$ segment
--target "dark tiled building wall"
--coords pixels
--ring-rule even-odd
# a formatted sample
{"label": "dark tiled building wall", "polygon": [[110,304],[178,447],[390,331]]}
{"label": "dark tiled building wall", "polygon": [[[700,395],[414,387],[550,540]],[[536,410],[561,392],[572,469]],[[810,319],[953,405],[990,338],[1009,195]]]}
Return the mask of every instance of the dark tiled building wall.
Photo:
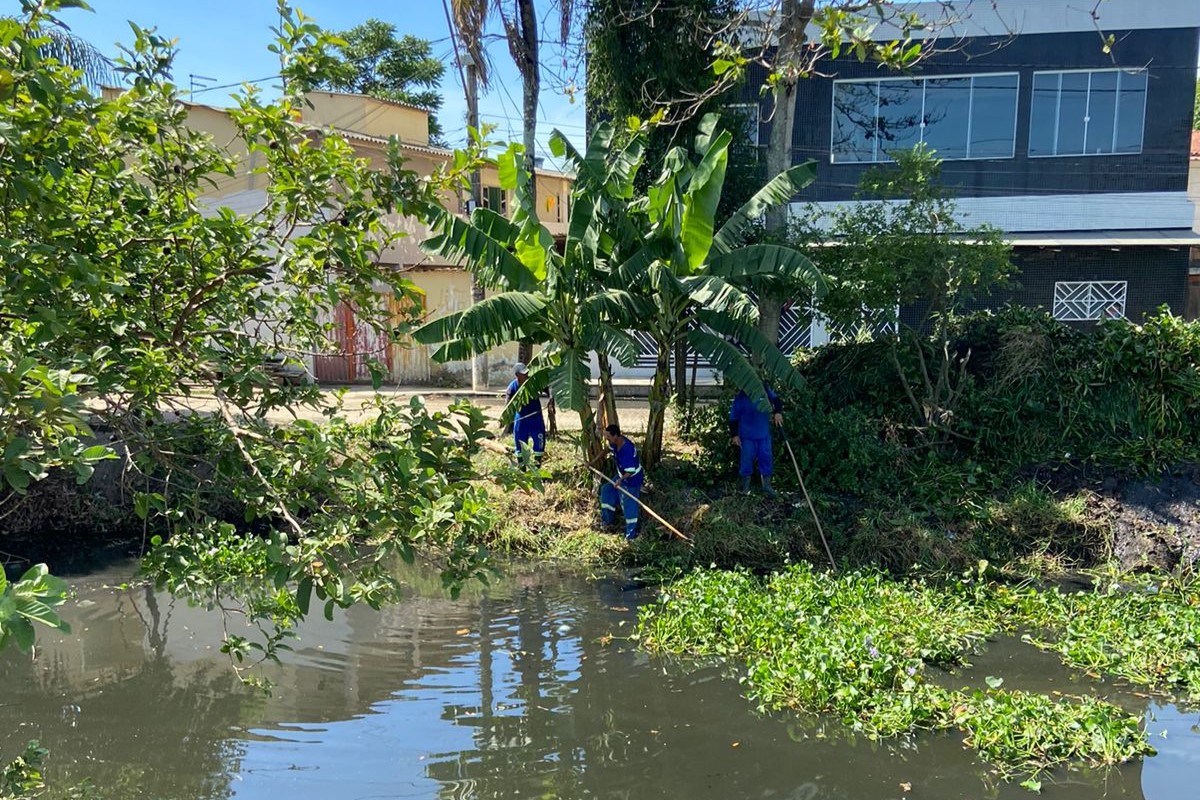
{"label": "dark tiled building wall", "polygon": [[[1196,28],[1114,32],[1118,44],[1111,55],[1104,53],[1095,32],[1023,35],[1006,42],[995,36],[970,39],[962,50],[935,55],[908,74],[920,76],[1014,72],[1020,73],[1014,158],[950,161],[943,164],[943,180],[960,197],[1116,192],[1170,192],[1187,190],[1188,152],[1200,32]],[[1048,70],[1109,69],[1116,67],[1149,69],[1143,148],[1141,154],[1028,158],[1033,73]],[[797,88],[797,116],[793,142],[793,161],[817,160],[817,180],[800,195],[805,200],[831,201],[852,199],[863,171],[872,165],[830,163],[831,114],[834,79],[885,78],[903,76],[873,63],[860,64],[851,57],[818,65],[822,76],[800,81]],[[750,74],[745,96],[752,102],[764,77],[759,69]],[[769,141],[769,113],[762,113],[761,143]]]}
{"label": "dark tiled building wall", "polygon": [[1151,247],[1123,247],[1115,250],[1107,247],[1065,247],[1061,248],[1015,248],[1012,260],[1018,271],[1015,276],[1016,286],[975,304],[976,308],[993,308],[1009,303],[1030,307],[1041,307],[1049,312],[1053,310],[1055,283],[1059,281],[1127,281],[1125,317],[1137,323],[1157,312],[1159,305],[1166,304],[1174,315],[1184,315],[1187,306],[1189,253],[1187,248]]}

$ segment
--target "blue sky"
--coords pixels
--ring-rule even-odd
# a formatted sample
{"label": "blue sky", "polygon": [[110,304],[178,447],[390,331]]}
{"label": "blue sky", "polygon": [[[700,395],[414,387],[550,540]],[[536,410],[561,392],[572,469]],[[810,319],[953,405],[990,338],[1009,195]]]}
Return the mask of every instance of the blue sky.
{"label": "blue sky", "polygon": [[[116,43],[128,43],[133,39],[128,20],[178,40],[174,79],[185,92],[192,74],[215,79],[204,83],[214,86],[268,78],[278,72],[277,58],[266,49],[271,39],[270,28],[278,22],[275,0],[89,0],[93,12],[71,9],[61,12],[61,18],[74,32],[111,56],[117,53]],[[409,33],[432,41],[434,53],[447,65],[441,88],[444,100],[440,116],[447,140],[454,145],[463,144],[466,108],[441,0],[294,0],[293,4],[328,30],[345,30],[373,16],[395,25],[399,33]],[[481,121],[497,125],[493,138],[521,140],[521,81],[503,40],[496,38],[487,43],[494,67],[493,86],[480,102]],[[562,80],[554,80],[544,73],[539,115],[540,155],[552,161],[546,145],[551,130],[557,126],[577,144],[582,144],[584,120],[581,91],[573,105],[561,89]],[[219,106],[229,105],[230,88],[197,92],[196,101]],[[561,73],[561,55],[543,45],[542,61]],[[0,0],[0,15],[20,14],[19,0]],[[541,32],[542,40],[552,38],[551,22]],[[495,33],[499,33],[499,20],[491,21]],[[267,87],[277,83],[269,79],[260,85]],[[583,77],[581,69],[576,78],[582,86]]]}

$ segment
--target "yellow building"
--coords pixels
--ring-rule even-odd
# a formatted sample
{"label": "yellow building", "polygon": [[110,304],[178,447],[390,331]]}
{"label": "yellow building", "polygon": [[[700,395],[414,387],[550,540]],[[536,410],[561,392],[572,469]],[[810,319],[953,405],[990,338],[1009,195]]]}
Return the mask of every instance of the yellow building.
{"label": "yellow building", "polygon": [[[406,104],[360,95],[315,91],[309,94],[310,107],[301,111],[305,123],[340,133],[359,155],[384,168],[390,138],[396,136],[409,168],[426,175],[453,158],[453,151],[429,144],[427,111]],[[356,326],[354,310],[345,306],[336,313],[337,334],[341,355],[319,356],[308,365],[320,383],[369,382],[368,360],[374,358],[387,365],[390,378],[396,384],[468,385],[471,379],[469,362],[437,364],[430,359],[432,348],[413,344],[403,346],[386,343],[367,326]],[[429,234],[428,229],[414,218],[394,215],[391,224],[408,235],[383,253],[381,258],[425,291],[425,310],[431,318],[467,308],[471,303],[470,275],[459,266],[422,252],[419,245]],[[254,173],[256,155],[248,152],[226,110],[199,104],[187,104],[191,126],[208,132],[246,166],[236,176],[218,179],[216,187],[201,198],[212,207],[228,207],[237,212],[249,212],[262,207],[265,175]],[[536,172],[536,189],[541,219],[556,237],[566,236],[566,211],[572,176],[540,168]],[[490,385],[501,388],[510,381],[517,348],[515,343],[497,349],[489,357]],[[495,168],[484,169],[482,176],[484,205],[505,212],[510,198],[501,190]],[[447,208],[460,210],[457,197],[445,197]]]}

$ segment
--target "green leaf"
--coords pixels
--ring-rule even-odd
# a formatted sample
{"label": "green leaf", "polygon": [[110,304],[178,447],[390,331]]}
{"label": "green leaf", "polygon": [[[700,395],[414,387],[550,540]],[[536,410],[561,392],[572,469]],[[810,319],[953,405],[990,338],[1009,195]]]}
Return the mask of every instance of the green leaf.
{"label": "green leaf", "polygon": [[433,212],[430,227],[436,234],[420,245],[427,252],[456,261],[464,261],[470,271],[474,272],[484,285],[514,290],[527,291],[536,288],[538,280],[530,271],[528,267],[509,250],[506,242],[498,241],[476,226],[463,220],[443,209]]}
{"label": "green leaf", "polygon": [[640,354],[640,347],[635,339],[623,330],[608,325],[600,324],[591,330],[591,334],[584,345],[589,351],[606,353],[609,357],[614,359],[623,367],[632,367],[637,361]]}
{"label": "green leaf", "polygon": [[707,273],[732,280],[764,276],[780,281],[807,286],[819,296],[824,293],[826,286],[824,279],[809,258],[794,248],[772,244],[755,244],[715,255],[710,259]]}
{"label": "green leaf", "polygon": [[688,185],[684,200],[681,239],[689,270],[694,271],[704,263],[713,245],[714,221],[721,195],[728,163],[728,145],[732,138],[728,131],[721,131],[710,146]]}
{"label": "green leaf", "polygon": [[511,424],[517,411],[542,394],[550,384],[550,368],[551,360],[548,354],[544,352],[537,355],[529,365],[529,376],[509,401],[501,412],[500,420],[503,425]]}
{"label": "green leaf", "polygon": [[550,381],[556,402],[559,406],[577,412],[583,409],[590,401],[588,382],[590,378],[589,353],[579,350],[568,350],[560,353],[560,363],[550,370]]}
{"label": "green leaf", "polygon": [[[763,370],[777,388],[798,389],[804,386],[803,379],[787,357],[754,326],[731,318],[727,315],[708,310],[701,310],[696,313],[696,320],[711,332],[732,338],[761,360]],[[746,389],[740,383],[739,388]],[[738,355],[743,355],[734,348]],[[740,369],[740,363],[735,368]]]}
{"label": "green leaf", "polygon": [[305,576],[299,583],[296,590],[296,598],[297,606],[302,616],[307,616],[309,612],[311,601],[313,584],[313,580],[311,576]]}
{"label": "green leaf", "polygon": [[729,385],[747,394],[756,402],[765,399],[766,395],[764,385],[746,356],[733,344],[710,332],[696,329],[688,331],[686,338],[689,345],[723,373],[724,381]]}
{"label": "green leaf", "polygon": [[1023,788],[1033,793],[1040,794],[1042,788],[1042,784],[1040,781],[1030,778],[1020,783],[1021,788]]}
{"label": "green leaf", "polygon": [[6,464],[4,467],[4,475],[7,482],[13,489],[19,493],[24,493],[31,483],[31,479],[29,474],[15,464]]}
{"label": "green leaf", "polygon": [[733,214],[714,235],[713,248],[720,252],[726,252],[736,245],[739,237],[750,225],[760,218],[766,210],[788,202],[816,178],[816,162],[811,160],[802,164],[791,167],[770,180]]}
{"label": "green leaf", "polygon": [[545,299],[538,295],[525,292],[504,292],[487,298],[465,310],[436,319],[415,330],[412,335],[417,342],[424,344],[442,344],[453,341],[467,343],[479,352],[504,343],[525,338],[526,334],[535,329],[547,307]]}
{"label": "green leaf", "polygon": [[80,456],[84,461],[94,461],[117,458],[116,454],[111,448],[101,445],[96,445],[84,449]]}

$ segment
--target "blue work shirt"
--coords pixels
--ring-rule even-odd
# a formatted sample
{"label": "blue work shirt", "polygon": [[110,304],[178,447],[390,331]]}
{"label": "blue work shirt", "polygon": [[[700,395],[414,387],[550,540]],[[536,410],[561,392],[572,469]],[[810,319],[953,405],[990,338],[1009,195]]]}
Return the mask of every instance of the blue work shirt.
{"label": "blue work shirt", "polygon": [[[535,419],[542,421],[542,409],[539,398],[535,395],[532,400],[519,409],[514,418],[513,422],[514,428],[523,428]],[[514,379],[509,385],[505,396],[510,400],[517,392],[520,387],[518,380]]]}
{"label": "blue work shirt", "polygon": [[641,486],[644,479],[644,474],[634,444],[626,437],[619,448],[611,445],[618,473],[617,478],[624,478],[621,485],[633,489]]}
{"label": "blue work shirt", "polygon": [[782,401],[769,387],[765,390],[771,406],[771,412],[762,411],[745,392],[739,391],[732,404],[729,419],[732,433],[743,439],[770,439],[770,413],[782,413]]}

